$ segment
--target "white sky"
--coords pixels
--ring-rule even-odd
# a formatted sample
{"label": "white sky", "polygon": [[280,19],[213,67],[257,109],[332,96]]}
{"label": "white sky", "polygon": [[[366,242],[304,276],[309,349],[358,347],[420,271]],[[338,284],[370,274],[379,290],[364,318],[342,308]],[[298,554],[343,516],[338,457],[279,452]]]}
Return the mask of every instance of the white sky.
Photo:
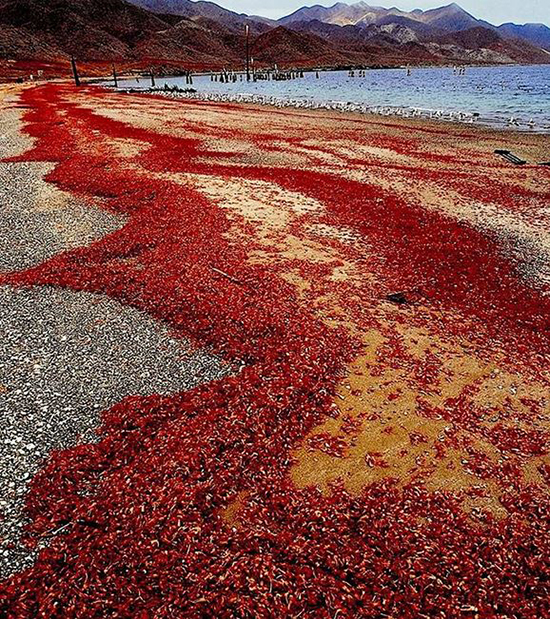
{"label": "white sky", "polygon": [[[510,21],[517,23],[536,22],[542,22],[550,26],[550,0],[459,0],[458,4],[477,18],[484,19],[496,25]],[[337,0],[324,1],[292,0],[215,0],[220,5],[232,10],[249,14],[254,14],[272,18],[278,18],[288,14],[305,5],[320,4],[324,6],[332,6]],[[448,4],[453,0],[443,0],[439,2],[432,0],[390,0],[386,3],[379,0],[372,0],[372,4],[388,7],[395,6],[403,10],[411,10],[415,8],[427,9]],[[353,4],[353,0],[347,2]]]}

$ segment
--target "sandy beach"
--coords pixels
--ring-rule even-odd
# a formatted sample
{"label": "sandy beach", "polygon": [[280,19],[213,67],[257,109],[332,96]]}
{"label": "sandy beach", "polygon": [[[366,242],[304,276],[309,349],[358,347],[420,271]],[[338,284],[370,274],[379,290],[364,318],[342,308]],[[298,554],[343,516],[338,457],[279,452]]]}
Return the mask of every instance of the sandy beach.
{"label": "sandy beach", "polygon": [[[549,136],[437,122],[171,99],[59,84],[0,87],[0,206],[11,218],[0,226],[0,329],[23,333],[34,312],[42,318],[32,334],[0,342],[0,408],[28,428],[31,457],[8,448],[18,425],[2,425],[6,469],[15,457],[22,485],[3,473],[7,496],[2,506],[12,520],[2,530],[0,612],[9,617],[386,617],[542,617],[550,615],[548,588],[550,448],[550,172]],[[22,400],[33,370],[28,359],[43,353],[46,365],[65,349],[66,331],[88,335],[82,356],[74,344],[61,366]],[[41,422],[56,419],[54,427],[36,436],[26,412]],[[528,163],[517,167],[495,154],[496,149],[507,149]],[[104,320],[108,325],[99,338],[91,325]],[[22,353],[13,363],[9,343]],[[62,440],[55,440],[55,427],[64,427]]]}

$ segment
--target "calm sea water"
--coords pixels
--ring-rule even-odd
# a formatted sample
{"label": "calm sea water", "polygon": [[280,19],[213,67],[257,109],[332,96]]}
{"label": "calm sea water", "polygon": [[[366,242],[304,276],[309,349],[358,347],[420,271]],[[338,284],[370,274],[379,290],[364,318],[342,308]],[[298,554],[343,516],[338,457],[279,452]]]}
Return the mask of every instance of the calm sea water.
{"label": "calm sea water", "polygon": [[[367,70],[365,77],[350,77],[347,71],[321,72],[319,80],[314,73],[306,73],[304,78],[288,81],[239,81],[227,84],[211,81],[210,76],[195,76],[193,87],[200,93],[234,96],[241,95],[292,100],[297,104],[334,103],[357,104],[371,108],[387,107],[391,110],[407,114],[415,109],[426,115],[431,113],[457,121],[459,113],[480,115],[475,122],[502,127],[506,126],[550,133],[550,65],[530,66],[476,67],[466,69],[465,75],[456,75],[451,68],[414,68],[409,76],[405,69]],[[156,85],[161,88],[165,85],[187,87],[184,78],[156,78]],[[138,81],[122,80],[120,87],[147,88],[151,83],[143,78]]]}

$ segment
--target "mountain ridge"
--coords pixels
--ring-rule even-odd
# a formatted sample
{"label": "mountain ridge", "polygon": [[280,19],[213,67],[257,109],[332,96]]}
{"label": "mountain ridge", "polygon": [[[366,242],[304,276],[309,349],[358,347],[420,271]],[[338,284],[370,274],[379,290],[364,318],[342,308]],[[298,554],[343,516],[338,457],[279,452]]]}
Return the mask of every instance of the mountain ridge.
{"label": "mountain ridge", "polygon": [[477,19],[455,3],[425,11],[418,9],[408,12],[392,7],[388,9],[362,1],[351,5],[339,1],[331,7],[314,6],[302,8],[276,21],[231,11],[215,3],[203,0],[27,0],[0,0],[0,66],[29,66],[28,62],[43,63],[65,63],[70,54],[85,63],[118,63],[135,66],[160,66],[167,70],[189,68],[194,69],[243,68],[245,51],[244,32],[246,26],[250,26],[252,54],[258,66],[316,66],[320,67],[393,66],[405,64],[471,64],[550,63],[550,29],[543,24],[504,24],[496,26]]}

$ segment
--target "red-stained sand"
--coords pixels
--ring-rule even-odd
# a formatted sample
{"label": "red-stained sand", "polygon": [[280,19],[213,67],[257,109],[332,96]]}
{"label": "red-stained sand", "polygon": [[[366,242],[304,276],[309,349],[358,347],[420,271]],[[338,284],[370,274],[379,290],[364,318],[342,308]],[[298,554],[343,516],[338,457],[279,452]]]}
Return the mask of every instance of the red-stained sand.
{"label": "red-stained sand", "polygon": [[[25,129],[37,142],[21,159],[57,162],[48,180],[71,192],[104,197],[112,209],[129,215],[127,226],[91,246],[60,255],[26,272],[1,275],[1,282],[18,286],[52,285],[103,293],[146,311],[201,346],[208,346],[234,364],[234,376],[170,398],[130,398],[105,413],[99,442],[55,454],[33,482],[28,502],[31,544],[65,525],[30,570],[3,584],[0,609],[9,617],[164,617],[309,617],[314,618],[549,617],[549,341],[550,297],[544,276],[545,220],[550,190],[548,171],[531,165],[519,171],[495,159],[492,150],[508,138],[525,156],[540,157],[545,139],[423,124],[410,125],[319,114],[113,95],[97,89],[50,85],[24,91]],[[405,291],[406,305],[388,303],[387,294]]]}

